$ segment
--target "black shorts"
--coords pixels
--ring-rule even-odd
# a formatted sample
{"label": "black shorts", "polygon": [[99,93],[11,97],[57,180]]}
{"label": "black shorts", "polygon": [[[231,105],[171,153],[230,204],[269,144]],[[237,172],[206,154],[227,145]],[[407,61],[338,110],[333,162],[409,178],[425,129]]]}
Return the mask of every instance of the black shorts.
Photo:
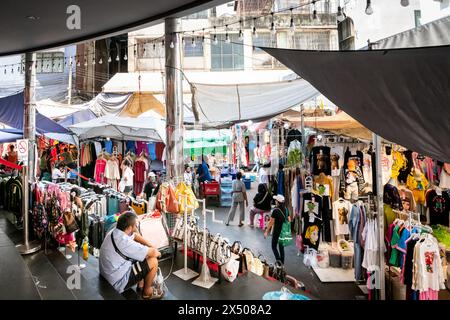
{"label": "black shorts", "polygon": [[150,267],[146,259],[142,260],[144,261],[138,261],[132,264],[131,271],[128,282],[125,288],[125,290],[126,290],[132,287],[142,280],[147,276],[150,271]]}

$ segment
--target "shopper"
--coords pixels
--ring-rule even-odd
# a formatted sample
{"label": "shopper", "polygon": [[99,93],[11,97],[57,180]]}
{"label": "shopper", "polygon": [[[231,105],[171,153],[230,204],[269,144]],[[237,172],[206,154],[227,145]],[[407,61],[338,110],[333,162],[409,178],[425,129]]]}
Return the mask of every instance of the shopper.
{"label": "shopper", "polygon": [[123,191],[126,195],[130,195],[132,191],[133,187],[134,172],[131,168],[131,163],[127,160],[125,160],[123,170],[122,180],[121,183],[122,183],[124,187]]}
{"label": "shopper", "polygon": [[[12,163],[17,164],[18,160],[18,155],[13,144],[10,144],[8,149],[10,149],[4,157],[4,159]],[[14,170],[8,167],[4,170],[7,172],[11,172]]]}
{"label": "shopper", "polygon": [[261,214],[262,216],[264,212],[270,212],[271,210],[271,206],[272,198],[270,193],[266,185],[262,183],[260,183],[258,187],[258,192],[253,199],[253,207],[249,210],[250,216],[250,226],[254,228],[254,219],[256,214]]}
{"label": "shopper", "polygon": [[47,156],[47,151],[45,150],[43,150],[41,154],[39,165],[40,171],[40,179],[42,180],[43,177],[46,172],[49,172]]}
{"label": "shopper", "polygon": [[190,187],[192,187],[193,181],[193,177],[190,166],[187,163],[185,166],[184,179],[183,179],[185,184]]}
{"label": "shopper", "polygon": [[269,181],[267,171],[265,166],[261,166],[258,173],[259,177],[259,182],[262,183],[266,184],[268,187]]}
{"label": "shopper", "polygon": [[120,294],[138,283],[138,289],[143,289],[142,299],[159,299],[163,297],[164,292],[153,287],[153,283],[158,269],[158,258],[162,255],[151,243],[138,234],[137,229],[137,216],[134,212],[127,211],[119,217],[116,227],[107,234],[100,250],[99,265],[101,274]]}
{"label": "shopper", "polygon": [[71,154],[68,148],[66,147],[64,147],[63,151],[60,155],[61,162],[63,163],[70,168],[73,169],[75,168],[75,163]]}
{"label": "shopper", "polygon": [[211,181],[213,180],[210,173],[209,167],[204,158],[205,158],[202,154],[202,162],[199,166],[197,170],[198,179],[200,183],[202,183],[206,181]]}
{"label": "shopper", "polygon": [[234,220],[234,218],[238,205],[240,212],[240,221],[239,225],[240,227],[244,225],[245,217],[245,206],[248,206],[248,202],[247,197],[245,184],[242,180],[242,173],[238,172],[236,175],[236,180],[233,181],[232,186],[232,205],[228,215],[226,225],[229,226],[230,221]]}
{"label": "shopper", "polygon": [[252,172],[254,172],[258,173],[260,168],[260,153],[258,145],[256,145],[253,151],[254,155],[254,162],[255,164],[251,171]]}
{"label": "shopper", "polygon": [[63,172],[65,167],[62,163],[58,163],[53,166],[52,173],[52,182],[55,183],[59,182],[59,179],[61,179],[65,177]]}
{"label": "shopper", "polygon": [[150,172],[148,175],[147,180],[144,187],[143,192],[145,199],[146,200],[148,200],[153,194],[154,196],[154,191],[156,187],[156,175],[154,172]]}
{"label": "shopper", "polygon": [[273,228],[272,240],[271,247],[277,261],[281,261],[284,265],[284,249],[283,245],[279,244],[279,238],[282,230],[282,226],[286,219],[290,219],[285,206],[285,199],[283,195],[278,194],[272,198],[276,201],[275,209],[273,209],[271,218],[263,237],[267,238]]}

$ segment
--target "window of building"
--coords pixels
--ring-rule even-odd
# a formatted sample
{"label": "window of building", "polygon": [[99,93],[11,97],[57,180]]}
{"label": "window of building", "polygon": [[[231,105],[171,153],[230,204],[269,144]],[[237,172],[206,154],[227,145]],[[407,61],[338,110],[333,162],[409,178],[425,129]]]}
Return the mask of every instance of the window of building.
{"label": "window of building", "polygon": [[[63,73],[65,64],[64,56],[64,52],[45,52],[41,53],[36,53],[36,73]],[[23,54],[22,59],[22,66],[25,62],[25,57]]]}
{"label": "window of building", "polygon": [[330,31],[319,31],[317,32],[295,32],[293,39],[293,48],[297,49],[308,50],[330,50]]}
{"label": "window of building", "polygon": [[421,22],[421,10],[414,10],[415,22],[415,26],[416,28],[422,25]]}
{"label": "window of building", "polygon": [[242,42],[237,34],[231,34],[230,37],[231,43],[225,43],[225,34],[217,34],[218,44],[211,44],[211,69],[215,71],[242,70],[244,69],[244,62],[243,47]]}
{"label": "window of building", "polygon": [[154,39],[149,38],[145,38],[147,39],[137,39],[138,54],[138,58],[148,59],[157,58],[164,58],[165,56],[165,49],[163,45],[162,46],[161,38],[156,41],[151,41]]}
{"label": "window of building", "polygon": [[277,47],[276,38],[271,35],[271,34],[267,32],[265,33],[259,33],[258,32],[257,37],[252,37],[253,45],[253,52],[256,53],[266,53],[261,49],[257,47]]}
{"label": "window of building", "polygon": [[184,40],[184,56],[187,57],[203,57],[204,55],[204,50],[203,43],[201,39],[195,38],[195,46],[193,46],[192,39],[192,37],[185,37]]}

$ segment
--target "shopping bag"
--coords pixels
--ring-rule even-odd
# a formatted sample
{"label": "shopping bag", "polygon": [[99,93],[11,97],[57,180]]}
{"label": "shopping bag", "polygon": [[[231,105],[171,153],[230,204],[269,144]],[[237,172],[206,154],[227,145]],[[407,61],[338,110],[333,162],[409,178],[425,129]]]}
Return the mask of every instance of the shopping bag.
{"label": "shopping bag", "polygon": [[246,248],[245,248],[242,253],[243,253],[243,257],[245,262],[246,269],[251,272],[256,273],[255,266],[254,256],[250,249]]}
{"label": "shopping bag", "polygon": [[233,282],[236,278],[238,274],[239,268],[239,261],[235,259],[230,259],[229,261],[222,266],[221,271],[222,274],[225,279],[230,282]]}
{"label": "shopping bag", "polygon": [[148,206],[148,212],[151,212],[155,210],[156,206],[156,196],[151,196],[149,199],[148,204],[149,208]]}
{"label": "shopping bag", "polygon": [[179,207],[179,205],[177,197],[176,198],[174,187],[171,185],[169,185],[167,189],[166,204],[166,208],[167,212],[174,213],[178,213],[180,212]]}
{"label": "shopping bag", "polygon": [[118,187],[120,192],[124,192],[125,188],[125,181],[123,180],[121,180]]}
{"label": "shopping bag", "polygon": [[290,223],[285,215],[285,220],[283,223],[281,233],[278,242],[284,247],[285,247],[291,244],[293,240],[292,234],[291,223],[291,221]]}
{"label": "shopping bag", "polygon": [[192,206],[196,210],[199,206],[199,204],[194,193],[191,188],[187,186],[184,182],[180,182],[182,183],[179,183],[176,189],[175,194],[176,198],[179,199],[179,212],[180,212],[184,213],[186,207],[188,214],[193,212]]}

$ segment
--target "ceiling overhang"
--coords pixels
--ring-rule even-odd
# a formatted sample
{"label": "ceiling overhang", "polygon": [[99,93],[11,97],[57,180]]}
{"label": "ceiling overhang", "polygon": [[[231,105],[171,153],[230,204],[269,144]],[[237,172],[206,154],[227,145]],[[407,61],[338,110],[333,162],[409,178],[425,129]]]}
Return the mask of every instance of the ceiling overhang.
{"label": "ceiling overhang", "polygon": [[[60,0],[56,1],[52,0],[31,1],[27,0],[3,0],[0,15],[0,56],[16,54],[60,47],[89,40],[99,39],[124,33],[141,28],[161,23],[167,17],[180,17],[203,10],[228,2],[227,0],[166,0],[162,1],[134,0]],[[76,17],[80,18],[80,29],[69,29],[67,22],[77,22]],[[80,16],[75,15],[79,12],[70,10],[72,5],[76,5],[80,10]],[[76,23],[69,24],[72,28]]]}

